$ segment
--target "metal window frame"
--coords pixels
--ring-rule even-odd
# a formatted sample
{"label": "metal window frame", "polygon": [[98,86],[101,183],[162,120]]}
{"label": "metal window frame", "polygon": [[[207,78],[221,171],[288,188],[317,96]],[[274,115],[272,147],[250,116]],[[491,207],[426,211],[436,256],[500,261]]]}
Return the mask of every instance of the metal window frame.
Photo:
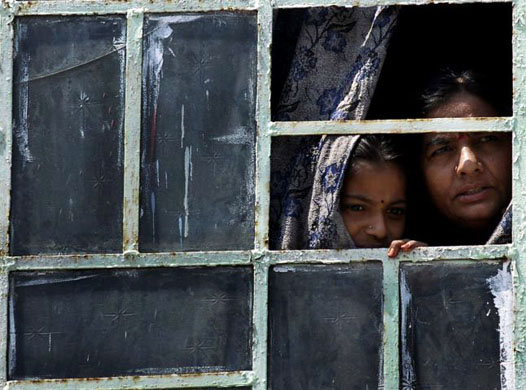
{"label": "metal window frame", "polygon": [[[526,168],[526,0],[513,0],[513,36],[514,116],[509,118],[473,119],[469,118],[404,120],[322,122],[272,122],[270,114],[270,85],[272,26],[273,11],[278,8],[328,6],[425,5],[429,0],[204,0],[170,1],[131,0],[127,1],[55,0],[30,2],[11,0],[1,0],[0,12],[0,388],[21,390],[38,389],[151,389],[249,386],[256,390],[267,390],[267,311],[269,267],[275,264],[341,264],[374,260],[382,262],[384,271],[384,390],[399,390],[399,266],[405,262],[499,260],[508,257],[514,263],[513,274],[515,303],[514,355],[515,383],[507,388],[526,389],[526,180],[520,176]],[[387,258],[385,249],[274,251],[268,250],[268,225],[270,166],[270,146],[272,137],[291,135],[390,133],[454,131],[501,131],[513,133],[513,243],[508,245],[420,248],[395,260]],[[138,252],[140,144],[141,111],[142,39],[143,16],[150,13],[197,12],[223,10],[249,10],[257,12],[258,32],[257,124],[256,163],[256,227],[254,249],[249,251],[198,252],[182,252],[151,254]],[[127,17],[127,34],[125,106],[123,248],[122,254],[103,254],[52,256],[9,256],[9,219],[11,182],[13,43],[13,21],[15,17],[34,15],[88,15],[121,14]],[[27,381],[7,381],[8,289],[8,272],[23,270],[126,268],[198,266],[219,266],[223,265],[253,265],[254,281],[252,371],[125,377]],[[433,3],[468,4],[474,0],[434,0]]]}

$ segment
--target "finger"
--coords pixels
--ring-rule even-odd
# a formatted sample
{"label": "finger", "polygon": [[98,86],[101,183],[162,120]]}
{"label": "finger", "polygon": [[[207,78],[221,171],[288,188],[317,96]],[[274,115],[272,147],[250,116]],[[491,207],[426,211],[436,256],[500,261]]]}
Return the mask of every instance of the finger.
{"label": "finger", "polygon": [[401,249],[404,251],[409,251],[419,246],[420,246],[418,241],[414,240],[410,240],[401,245]]}
{"label": "finger", "polygon": [[396,257],[400,251],[400,249],[405,242],[404,240],[393,240],[388,250],[388,254],[387,252],[388,257]]}

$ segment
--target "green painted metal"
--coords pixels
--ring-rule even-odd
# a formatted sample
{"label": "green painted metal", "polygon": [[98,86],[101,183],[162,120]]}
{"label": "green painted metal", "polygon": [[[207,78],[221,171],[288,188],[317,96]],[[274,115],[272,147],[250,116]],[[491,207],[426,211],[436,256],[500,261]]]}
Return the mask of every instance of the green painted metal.
{"label": "green painted metal", "polygon": [[[387,257],[387,249],[383,248],[377,249],[358,249],[336,250],[306,250],[284,251],[270,251],[265,257],[265,262],[269,264],[281,264],[302,263],[323,264],[346,263],[358,261],[396,261]],[[418,248],[409,253],[402,253],[396,259],[397,262],[425,262],[441,260],[453,261],[458,260],[474,260],[478,261],[487,260],[498,260],[510,257],[511,245],[488,245],[486,246],[444,247],[426,247]]]}
{"label": "green painted metal", "polygon": [[254,0],[197,0],[158,1],[142,0],[120,1],[70,1],[66,0],[50,1],[22,1],[10,0],[9,3],[13,4],[16,9],[16,14],[20,16],[25,15],[63,15],[86,14],[98,15],[107,14],[127,14],[130,9],[140,9],[145,13],[196,12],[228,10],[251,10],[255,9]]}
{"label": "green painted metal", "polygon": [[258,66],[257,89],[257,122],[258,126],[257,137],[256,162],[256,181],[255,186],[256,206],[255,210],[256,214],[255,249],[262,250],[268,247],[268,240],[270,184],[270,151],[271,141],[268,131],[268,127],[271,117],[270,107],[271,85],[271,54],[272,32],[272,10],[267,1],[261,1],[259,5],[257,18],[258,26]]}
{"label": "green painted metal", "polygon": [[14,257],[4,258],[5,267],[8,271],[33,270],[66,269],[90,269],[113,268],[134,268],[157,267],[206,266],[212,267],[216,266],[235,265],[247,265],[253,263],[254,254],[248,251],[244,252],[240,251],[238,252],[185,252],[150,254],[129,252],[125,254],[94,254],[59,256],[36,256]]}
{"label": "green painted metal", "polygon": [[171,375],[120,377],[88,379],[71,379],[51,380],[29,381],[9,381],[3,390],[40,390],[48,388],[55,390],[109,390],[124,389],[128,390],[139,389],[160,389],[208,387],[212,386],[217,388],[250,386],[254,380],[254,374],[250,371],[237,371],[239,372],[217,373],[189,374]]}
{"label": "green painted metal", "polygon": [[[262,263],[267,265],[286,264],[343,264],[351,262],[374,261],[395,261],[387,256],[387,249],[316,250],[286,251],[238,251],[151,253],[101,254],[58,255],[7,257],[0,258],[8,271],[18,271],[60,269],[136,268],[155,267],[176,267],[195,266],[212,267],[230,265],[245,265]],[[489,260],[500,260],[512,256],[513,250],[511,246],[505,245],[495,245],[491,246],[455,247],[440,247],[418,248],[412,253],[398,255],[397,262],[425,262],[441,260],[451,261],[460,260],[480,261]]]}
{"label": "green painted metal", "polygon": [[433,119],[391,120],[370,120],[332,121],[308,122],[272,122],[270,125],[270,134],[273,136],[289,136],[323,134],[346,134],[389,133],[416,133],[435,132],[439,131],[444,132],[455,132],[461,129],[464,131],[496,131],[508,132],[512,130],[513,124],[512,118],[452,118],[450,119],[438,118]]}
{"label": "green painted metal", "polygon": [[[1,268],[0,269],[0,335],[8,335],[8,273]],[[8,337],[0,337],[0,388],[3,388],[7,379],[7,365],[8,343]]]}
{"label": "green painted metal", "polygon": [[267,390],[267,365],[268,347],[267,343],[268,333],[268,280],[269,268],[267,264],[257,262],[254,266],[254,291],[253,314],[253,347],[252,351],[253,357],[253,370],[255,377],[253,386],[253,390]]}
{"label": "green painted metal", "polygon": [[13,40],[12,17],[6,8],[0,6],[0,116],[0,255],[7,255],[9,243],[9,217],[10,205],[11,171],[12,119],[12,86],[13,68],[12,64],[13,48]]}
{"label": "green painted metal", "polygon": [[140,144],[141,122],[141,94],[142,62],[142,38],[143,16],[142,10],[128,10],[127,17],[126,67],[125,117],[124,132],[124,173],[123,228],[123,252],[137,252],[139,248],[139,198],[140,176]]}
{"label": "green painted metal", "polygon": [[526,144],[525,140],[526,134],[526,95],[525,91],[526,77],[526,0],[516,0],[513,5],[513,65],[514,87],[514,120],[513,153],[513,244],[512,253],[515,295],[515,327],[514,331],[515,345],[515,389],[526,389],[526,246],[526,207]]}
{"label": "green painted metal", "polygon": [[395,260],[383,260],[383,271],[384,275],[383,282],[383,297],[384,301],[383,310],[383,322],[384,326],[383,339],[383,348],[384,356],[383,361],[384,385],[383,389],[388,390],[397,390],[400,388],[399,383],[399,312],[399,262]]}

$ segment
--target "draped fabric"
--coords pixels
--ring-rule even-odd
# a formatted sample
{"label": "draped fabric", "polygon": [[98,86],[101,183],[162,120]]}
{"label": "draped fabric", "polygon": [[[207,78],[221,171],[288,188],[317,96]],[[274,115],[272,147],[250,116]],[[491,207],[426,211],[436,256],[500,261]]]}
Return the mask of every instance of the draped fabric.
{"label": "draped fabric", "polygon": [[[277,109],[277,120],[289,121],[364,119],[372,97],[385,57],[390,37],[396,22],[398,11],[397,7],[342,8],[336,7],[310,8],[305,15],[288,78],[285,83]],[[272,148],[272,176],[270,246],[275,249],[346,248],[355,247],[345,228],[339,211],[339,194],[349,156],[358,136],[323,136],[280,139]]]}
{"label": "draped fabric", "polygon": [[511,243],[512,239],[512,204],[510,203],[503,215],[503,216],[487,243],[488,244],[504,244]]}
{"label": "draped fabric", "polygon": [[295,121],[342,119],[363,119],[369,106],[384,59],[389,40],[396,22],[398,9],[393,7],[344,8],[336,7],[312,8],[306,11],[302,28],[297,43],[289,74],[282,91],[276,114],[278,120]]}

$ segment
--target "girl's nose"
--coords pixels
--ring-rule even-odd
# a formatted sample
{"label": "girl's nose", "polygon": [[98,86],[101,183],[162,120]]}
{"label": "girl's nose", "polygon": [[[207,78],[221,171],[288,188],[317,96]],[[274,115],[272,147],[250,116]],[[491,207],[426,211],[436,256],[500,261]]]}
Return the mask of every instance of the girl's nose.
{"label": "girl's nose", "polygon": [[375,237],[380,240],[385,239],[387,235],[387,230],[384,218],[381,214],[373,219],[367,227],[366,232],[370,235]]}

